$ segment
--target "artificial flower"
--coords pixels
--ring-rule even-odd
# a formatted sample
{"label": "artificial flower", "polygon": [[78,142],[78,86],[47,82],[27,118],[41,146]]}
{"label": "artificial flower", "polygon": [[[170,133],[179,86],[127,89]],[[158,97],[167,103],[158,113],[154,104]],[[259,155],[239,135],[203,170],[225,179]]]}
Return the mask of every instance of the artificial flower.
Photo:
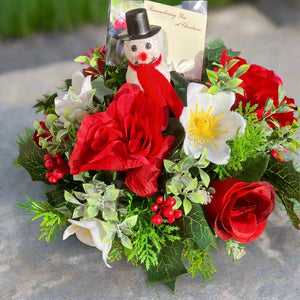
{"label": "artificial flower", "polygon": [[[94,48],[90,48],[90,52],[92,55],[92,56],[88,53],[83,54],[88,57],[93,59],[94,56],[94,60],[89,60],[91,61],[89,62],[93,61],[93,66],[89,66],[88,68],[83,69],[83,73],[87,76],[89,76],[89,75],[93,78],[94,78],[102,74],[103,74],[103,67],[105,64],[106,52],[106,46],[102,46],[95,49]],[[85,63],[80,63],[83,64]],[[96,49],[96,53],[95,51]]]}
{"label": "artificial flower", "polygon": [[91,76],[85,77],[81,72],[77,71],[72,75],[72,85],[67,92],[59,92],[57,97],[54,99],[55,105],[55,111],[58,116],[60,121],[63,122],[65,121],[65,113],[68,108],[69,118],[73,118],[83,110],[87,109],[89,110],[94,108],[92,101],[94,93],[94,90],[92,90],[91,80]]}
{"label": "artificial flower", "polygon": [[[232,109],[237,109],[241,101],[244,109],[248,102],[251,106],[258,105],[254,111],[258,119],[262,119],[264,115],[264,110],[268,99],[272,100],[275,107],[277,108],[279,104],[278,95],[278,91],[279,85],[284,86],[281,78],[272,71],[256,64],[252,64],[246,73],[239,78],[244,81],[239,86],[244,89],[244,96],[239,94],[236,95],[236,99]],[[293,99],[285,96],[283,100],[286,104],[290,105],[290,109],[270,115],[267,119],[269,127],[274,126],[271,120],[274,120],[282,127],[292,124],[295,119],[293,107],[295,103]],[[229,75],[232,76],[240,66],[247,63],[243,58],[235,57],[239,61],[233,67],[229,69]],[[225,64],[230,62],[233,58],[228,57],[226,51],[223,51],[221,59],[221,63],[225,68]]]}
{"label": "artificial flower", "polygon": [[102,251],[102,256],[104,263],[105,261],[106,266],[110,267],[107,262],[109,252],[113,243],[105,241],[105,236],[106,238],[107,233],[104,228],[101,220],[96,218],[90,219],[81,219],[80,221],[76,221],[71,219],[67,220],[73,225],[68,226],[65,231],[63,235],[63,241],[71,235],[75,233],[77,237],[81,242],[90,246],[95,247],[101,251]]}
{"label": "artificial flower", "polygon": [[45,132],[40,134],[39,135],[37,130],[35,130],[33,136],[33,140],[35,143],[37,147],[42,148],[42,146],[40,144],[40,140],[41,138],[46,140],[50,142],[51,140],[52,142],[53,137],[50,132],[46,125],[45,126],[45,122],[41,121],[39,123],[41,127]]}
{"label": "artificial flower", "polygon": [[199,158],[205,147],[208,153],[206,158],[210,161],[218,165],[226,164],[229,160],[230,156],[230,147],[225,142],[234,138],[238,129],[238,135],[243,135],[246,123],[242,116],[236,112],[229,111],[231,107],[234,103],[235,99],[235,94],[231,92],[223,92],[213,95],[206,93],[208,89],[205,85],[194,83],[189,83],[187,91],[187,107],[184,108],[180,117],[180,121],[185,130],[184,151],[187,155],[192,155],[196,158]]}
{"label": "artificial flower", "polygon": [[161,170],[162,162],[172,146],[175,139],[173,136],[162,136],[161,132],[164,128],[162,125],[162,109],[149,98],[136,85],[125,84],[117,93],[114,100],[105,112],[86,116],[83,120],[77,136],[77,141],[69,161],[71,170],[71,174],[78,174],[86,170],[96,170],[127,171],[125,182],[130,189],[137,194],[144,197],[152,195],[157,191],[157,179]]}
{"label": "artificial flower", "polygon": [[267,221],[267,219],[274,209],[276,195],[274,187],[269,183],[264,181],[251,183],[242,182],[235,178],[229,178],[224,180],[217,180],[212,183],[211,187],[215,189],[215,193],[213,196],[212,200],[206,207],[207,218],[210,224],[215,228],[216,232],[221,239],[228,240],[233,238],[242,243],[247,243],[255,239],[261,235],[265,228]]}

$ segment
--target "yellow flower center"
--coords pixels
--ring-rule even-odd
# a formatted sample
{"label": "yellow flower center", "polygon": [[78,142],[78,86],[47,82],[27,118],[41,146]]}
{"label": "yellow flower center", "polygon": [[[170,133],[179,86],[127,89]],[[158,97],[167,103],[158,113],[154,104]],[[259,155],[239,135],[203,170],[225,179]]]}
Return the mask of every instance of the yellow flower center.
{"label": "yellow flower center", "polygon": [[187,129],[192,137],[195,139],[194,148],[199,142],[203,145],[210,142],[217,148],[217,146],[214,141],[217,138],[219,138],[219,134],[226,133],[229,131],[222,131],[218,129],[222,126],[217,122],[223,117],[223,113],[216,117],[215,114],[211,114],[212,106],[206,112],[203,108],[200,112],[198,109],[198,102],[196,105],[196,111],[191,110],[190,114],[190,118],[187,124]]}

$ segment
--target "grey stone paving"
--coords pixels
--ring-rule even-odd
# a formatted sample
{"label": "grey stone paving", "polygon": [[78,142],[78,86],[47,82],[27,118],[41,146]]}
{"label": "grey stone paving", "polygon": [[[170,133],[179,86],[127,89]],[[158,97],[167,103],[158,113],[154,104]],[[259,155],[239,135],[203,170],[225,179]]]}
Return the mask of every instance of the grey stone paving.
{"label": "grey stone paving", "polygon": [[[61,84],[63,79],[69,76],[81,66],[72,62],[72,59],[90,47],[105,42],[105,27],[87,26],[73,34],[63,34],[59,37],[40,35],[30,38],[0,44],[0,117],[1,123],[0,142],[0,198],[0,299],[169,299],[291,299],[299,299],[300,287],[300,233],[292,228],[284,215],[279,211],[273,214],[263,235],[255,241],[247,245],[247,255],[235,264],[227,255],[222,241],[219,242],[219,251],[214,253],[215,266],[217,273],[213,278],[213,282],[191,279],[189,275],[181,276],[176,283],[176,293],[172,294],[162,283],[151,287],[146,286],[146,276],[143,270],[134,268],[123,260],[113,264],[113,269],[106,269],[97,250],[80,243],[74,236],[62,242],[60,234],[55,242],[49,244],[37,240],[39,233],[39,221],[27,224],[28,216],[14,203],[19,202],[25,203],[24,193],[35,199],[43,199],[44,185],[33,184],[24,169],[12,168],[12,163],[18,153],[15,142],[18,134],[26,127],[31,127],[34,119],[40,120],[41,116],[36,116],[32,108],[35,99],[43,93],[52,91]],[[275,70],[282,78],[288,95],[295,98],[300,106],[300,60],[300,19],[289,19],[289,14],[284,17],[277,10],[277,16],[287,21],[280,23],[270,19],[266,13],[258,11],[256,6],[245,4],[209,12],[207,40],[222,37],[227,45],[243,52],[243,56],[250,63],[255,63]],[[13,60],[8,52],[17,54]],[[297,7],[297,2],[292,0],[293,7]],[[38,51],[45,54],[37,56]]]}

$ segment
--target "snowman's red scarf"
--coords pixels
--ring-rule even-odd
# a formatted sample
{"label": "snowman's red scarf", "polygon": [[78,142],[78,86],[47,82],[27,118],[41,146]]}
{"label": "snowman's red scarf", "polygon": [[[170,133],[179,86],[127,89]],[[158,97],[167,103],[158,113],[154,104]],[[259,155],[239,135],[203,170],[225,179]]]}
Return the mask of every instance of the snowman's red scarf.
{"label": "snowman's red scarf", "polygon": [[161,105],[164,110],[168,106],[169,106],[174,115],[178,118],[180,117],[183,108],[183,104],[170,83],[163,74],[159,72],[156,68],[161,63],[162,59],[161,54],[158,59],[152,63],[148,64],[133,65],[130,61],[129,64],[130,67],[137,72],[137,78],[145,93]]}

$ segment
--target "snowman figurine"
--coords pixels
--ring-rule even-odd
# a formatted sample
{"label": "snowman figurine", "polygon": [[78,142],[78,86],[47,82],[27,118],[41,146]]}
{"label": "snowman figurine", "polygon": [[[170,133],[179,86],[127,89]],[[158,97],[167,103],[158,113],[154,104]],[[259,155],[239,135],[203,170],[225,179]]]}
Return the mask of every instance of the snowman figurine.
{"label": "snowman figurine", "polygon": [[161,51],[161,40],[158,34],[162,27],[155,25],[149,25],[148,15],[146,9],[142,8],[129,10],[126,14],[127,31],[121,34],[120,37],[124,42],[124,51],[129,61],[129,64],[126,75],[126,79],[127,83],[135,84],[139,85],[142,90],[144,90],[143,85],[139,80],[138,71],[142,67],[146,65],[153,67],[157,70],[170,82],[170,74],[167,67],[162,60]]}

